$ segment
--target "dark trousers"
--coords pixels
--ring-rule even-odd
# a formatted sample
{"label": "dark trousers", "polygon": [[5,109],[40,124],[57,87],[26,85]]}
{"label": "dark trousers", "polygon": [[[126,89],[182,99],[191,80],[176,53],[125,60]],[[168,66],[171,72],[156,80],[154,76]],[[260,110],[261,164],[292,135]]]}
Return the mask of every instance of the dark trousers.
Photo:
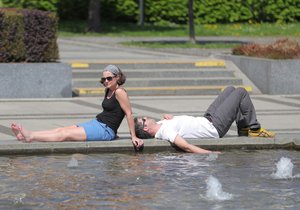
{"label": "dark trousers", "polygon": [[231,126],[235,120],[237,125],[238,130],[248,127],[255,130],[260,128],[260,125],[256,117],[256,112],[248,92],[243,88],[235,88],[230,86],[230,87],[225,88],[223,92],[219,95],[209,107],[203,116],[211,120],[218,132],[220,137],[222,137],[227,133]]}

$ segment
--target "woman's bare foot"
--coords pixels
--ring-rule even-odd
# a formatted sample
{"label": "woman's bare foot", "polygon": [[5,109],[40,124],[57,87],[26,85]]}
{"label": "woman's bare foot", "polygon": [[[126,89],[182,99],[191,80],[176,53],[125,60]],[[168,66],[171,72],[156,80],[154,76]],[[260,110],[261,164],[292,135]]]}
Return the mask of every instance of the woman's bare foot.
{"label": "woman's bare foot", "polygon": [[24,137],[24,141],[27,142],[31,142],[32,141],[31,138],[31,134],[32,132],[28,130],[27,130],[21,126],[20,125],[20,130],[19,130],[23,137]]}
{"label": "woman's bare foot", "polygon": [[12,124],[11,125],[11,129],[12,131],[15,135],[17,139],[21,141],[25,140],[25,138],[21,132],[20,133],[21,128],[18,124],[14,123]]}

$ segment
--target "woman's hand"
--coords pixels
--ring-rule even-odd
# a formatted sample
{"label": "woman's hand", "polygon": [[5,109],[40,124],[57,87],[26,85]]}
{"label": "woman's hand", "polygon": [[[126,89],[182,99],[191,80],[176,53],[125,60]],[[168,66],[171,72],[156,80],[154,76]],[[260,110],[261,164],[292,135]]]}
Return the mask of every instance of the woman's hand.
{"label": "woman's hand", "polygon": [[144,144],[143,140],[136,137],[133,137],[132,140],[132,142],[136,150],[140,150],[143,146]]}

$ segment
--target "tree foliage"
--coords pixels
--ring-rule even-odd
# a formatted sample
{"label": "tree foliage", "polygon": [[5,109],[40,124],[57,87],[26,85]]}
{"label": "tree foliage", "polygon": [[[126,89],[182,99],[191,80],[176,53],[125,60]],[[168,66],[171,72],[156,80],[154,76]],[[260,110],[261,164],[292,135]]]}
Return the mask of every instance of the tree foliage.
{"label": "tree foliage", "polygon": [[[215,23],[253,22],[294,22],[300,20],[300,0],[194,0],[194,20],[196,24]],[[74,19],[87,19],[88,15],[88,10],[89,0],[2,0],[4,7],[12,7],[33,8],[53,11],[57,12],[61,20]],[[157,24],[164,24],[168,23],[177,24],[186,24],[188,21],[188,0],[145,0],[145,22]],[[99,0],[101,3],[100,13],[103,20],[119,21],[126,21],[137,22],[138,18],[139,10],[138,0]]]}
{"label": "tree foliage", "polygon": [[7,7],[23,8],[34,9],[45,10],[55,12],[57,11],[57,3],[62,0],[2,0],[2,4]]}

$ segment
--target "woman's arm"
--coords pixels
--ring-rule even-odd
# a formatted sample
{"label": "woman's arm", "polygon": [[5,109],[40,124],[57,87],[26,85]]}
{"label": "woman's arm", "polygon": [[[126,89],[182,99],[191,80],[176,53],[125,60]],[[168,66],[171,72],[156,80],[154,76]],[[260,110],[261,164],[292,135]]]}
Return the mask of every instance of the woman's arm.
{"label": "woman's arm", "polygon": [[130,102],[128,96],[126,92],[123,88],[118,88],[115,93],[116,94],[116,98],[118,101],[120,105],[126,116],[127,121],[129,128],[133,144],[139,149],[144,143],[142,142],[144,141],[136,137],[135,129],[134,124],[134,118],[132,114],[132,110]]}

